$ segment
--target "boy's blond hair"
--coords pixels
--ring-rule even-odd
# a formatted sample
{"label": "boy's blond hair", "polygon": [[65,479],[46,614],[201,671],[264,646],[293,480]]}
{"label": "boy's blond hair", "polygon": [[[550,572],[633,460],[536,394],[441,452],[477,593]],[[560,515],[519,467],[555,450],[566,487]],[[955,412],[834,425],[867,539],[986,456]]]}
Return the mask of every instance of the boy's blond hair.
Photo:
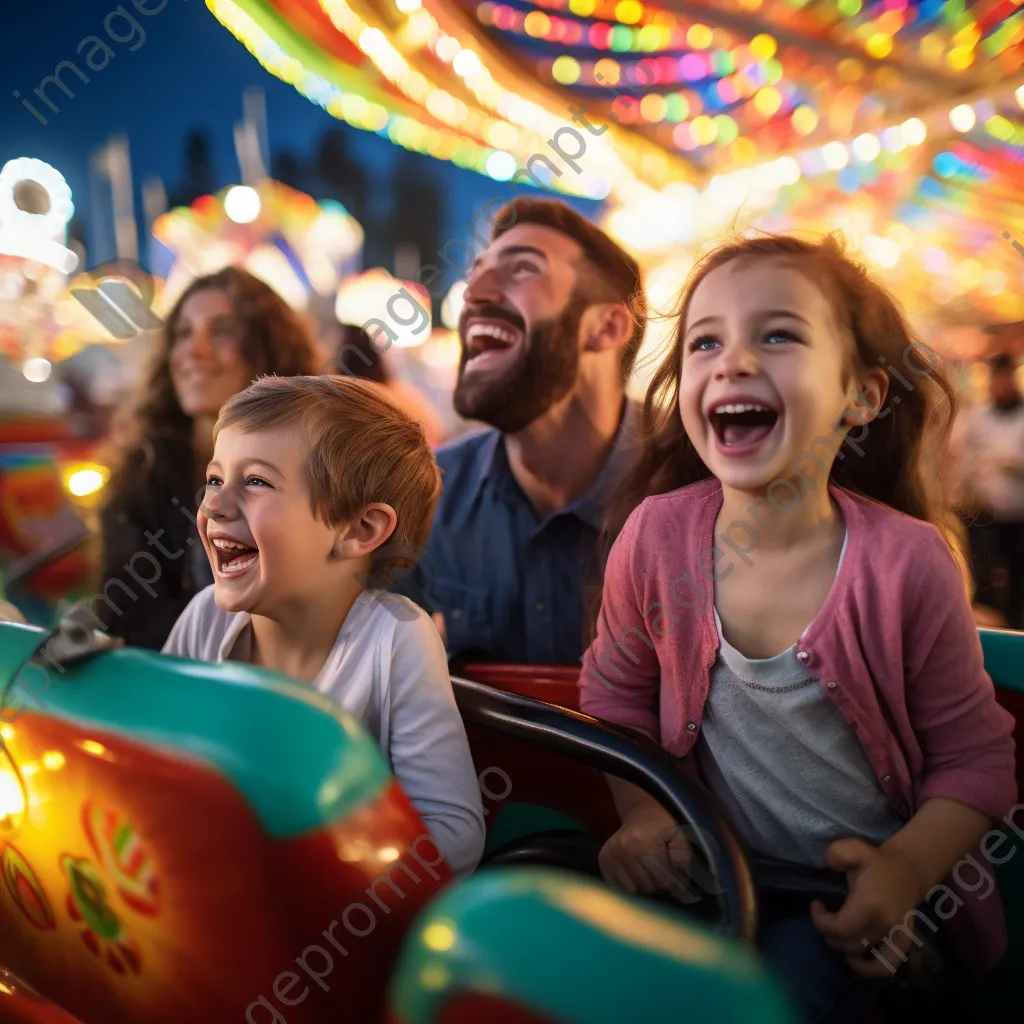
{"label": "boy's blond hair", "polygon": [[413,567],[426,543],[441,487],[440,471],[421,426],[396,405],[383,386],[349,376],[263,376],[225,403],[214,428],[214,438],[228,426],[247,433],[287,426],[297,427],[307,447],[304,471],[314,516],[332,527],[351,519],[367,504],[379,502],[392,506],[397,516],[396,528],[386,544],[375,553],[369,586],[388,587],[401,570]]}

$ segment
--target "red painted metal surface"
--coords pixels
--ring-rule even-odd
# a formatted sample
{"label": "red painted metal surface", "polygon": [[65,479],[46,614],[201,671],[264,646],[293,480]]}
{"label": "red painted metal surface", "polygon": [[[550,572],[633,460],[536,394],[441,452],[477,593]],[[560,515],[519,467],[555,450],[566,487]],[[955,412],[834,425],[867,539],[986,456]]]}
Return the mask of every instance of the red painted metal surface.
{"label": "red painted metal surface", "polygon": [[[87,1024],[217,1024],[245,1017],[247,1007],[257,1002],[251,1021],[274,1021],[273,1008],[290,1024],[345,1020],[379,1021],[393,963],[411,920],[449,878],[413,807],[394,782],[378,798],[332,825],[286,841],[268,837],[235,787],[206,765],[114,736],[25,713],[6,744],[27,796],[28,813],[0,834],[0,964]],[[34,1024],[35,1017],[16,1017],[8,995],[7,1020]],[[309,994],[296,1006],[287,1004],[305,991]]]}
{"label": "red painted metal surface", "polygon": [[[493,831],[512,804],[536,805],[572,818],[586,829],[602,837],[610,836],[617,828],[619,823],[606,779],[602,773],[561,755],[521,743],[469,725],[467,729],[476,767],[481,780],[488,831]],[[578,665],[522,665],[473,663],[462,666],[459,674],[476,682],[509,692],[578,710]]]}
{"label": "red painted metal surface", "polygon": [[0,968],[0,1024],[83,1024],[78,1018],[74,1017],[55,1004],[45,999],[6,969]]}

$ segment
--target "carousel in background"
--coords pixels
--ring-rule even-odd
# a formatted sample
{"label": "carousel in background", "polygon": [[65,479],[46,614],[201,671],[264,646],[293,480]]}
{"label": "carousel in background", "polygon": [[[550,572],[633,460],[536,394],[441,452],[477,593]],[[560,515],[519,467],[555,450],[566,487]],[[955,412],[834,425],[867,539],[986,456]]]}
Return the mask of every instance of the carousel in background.
{"label": "carousel in background", "polygon": [[[988,344],[988,327],[1024,320],[1024,233],[1019,216],[1024,184],[1024,12],[1014,0],[840,0],[701,0],[671,5],[624,0],[206,0],[211,11],[268,70],[346,123],[495,179],[495,198],[510,196],[513,184],[527,184],[572,197],[603,200],[602,224],[639,257],[648,275],[653,307],[666,310],[707,242],[730,230],[843,230],[850,248],[890,284],[929,343],[958,360],[970,359]],[[653,323],[644,355],[653,354],[664,340],[664,321]]]}
{"label": "carousel in background", "polygon": [[28,618],[41,623],[52,618],[59,599],[82,595],[94,567],[95,552],[89,543],[89,521],[107,474],[93,454],[106,423],[92,423],[87,411],[96,408],[85,393],[84,378],[95,376],[87,355],[93,347],[115,340],[69,295],[67,282],[79,263],[79,255],[67,246],[67,227],[73,212],[71,192],[61,173],[41,160],[22,158],[7,162],[0,174],[0,368],[0,594],[14,601]]}

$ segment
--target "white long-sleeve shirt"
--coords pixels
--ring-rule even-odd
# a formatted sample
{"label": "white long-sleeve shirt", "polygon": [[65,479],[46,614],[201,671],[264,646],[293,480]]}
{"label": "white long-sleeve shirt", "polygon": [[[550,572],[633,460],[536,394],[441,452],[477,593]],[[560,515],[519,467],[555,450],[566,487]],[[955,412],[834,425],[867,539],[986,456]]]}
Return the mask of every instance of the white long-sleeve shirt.
{"label": "white long-sleeve shirt", "polygon": [[[428,615],[407,599],[387,592],[367,590],[357,598],[345,620],[333,648],[312,685],[319,692],[343,707],[376,738],[398,781],[437,842],[452,873],[459,874],[473,870],[482,856],[485,834],[481,796],[463,723],[454,699],[443,643]],[[175,624],[163,648],[163,653],[215,663],[227,660],[249,662],[252,632],[249,613],[223,611],[215,604],[213,584],[195,595]]]}

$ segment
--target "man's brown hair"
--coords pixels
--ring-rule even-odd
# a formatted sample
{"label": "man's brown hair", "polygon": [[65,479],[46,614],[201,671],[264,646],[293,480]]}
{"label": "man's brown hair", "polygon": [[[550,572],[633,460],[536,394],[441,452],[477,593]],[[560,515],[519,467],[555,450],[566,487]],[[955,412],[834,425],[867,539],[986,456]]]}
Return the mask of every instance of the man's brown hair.
{"label": "man's brown hair", "polygon": [[425,546],[441,487],[440,471],[422,428],[390,399],[384,387],[364,379],[325,375],[285,377],[263,376],[229,400],[222,409],[214,429],[214,440],[222,429],[232,427],[248,433],[294,425],[299,431],[307,447],[304,471],[314,517],[331,526],[350,520],[369,503],[385,503],[395,510],[398,522],[389,540],[374,555],[369,587],[388,587],[400,570],[412,567]]}
{"label": "man's brown hair", "polygon": [[570,237],[580,245],[593,273],[593,282],[589,282],[580,274],[577,278],[577,287],[594,302],[622,302],[633,319],[634,329],[623,352],[622,365],[623,379],[629,378],[642,342],[647,322],[647,307],[640,269],[636,261],[605,233],[567,204],[558,201],[533,199],[521,196],[504,205],[495,216],[492,231],[493,241],[519,224],[533,224],[548,227]]}

